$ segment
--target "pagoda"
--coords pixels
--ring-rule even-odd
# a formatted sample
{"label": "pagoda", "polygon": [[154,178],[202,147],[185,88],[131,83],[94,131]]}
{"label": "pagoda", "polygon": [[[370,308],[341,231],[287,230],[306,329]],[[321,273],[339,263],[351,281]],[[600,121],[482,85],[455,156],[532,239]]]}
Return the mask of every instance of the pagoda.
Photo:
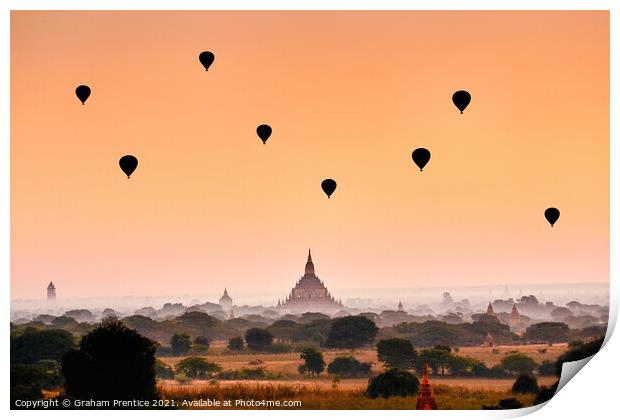
{"label": "pagoda", "polygon": [[486,311],[486,315],[495,316],[495,313],[492,305],[490,301],[489,303]]}
{"label": "pagoda", "polygon": [[297,282],[287,297],[283,300],[278,302],[276,309],[282,312],[288,312],[301,313],[310,311],[315,312],[333,313],[342,310],[344,306],[341,301],[334,298],[325,286],[323,282],[316,276],[310,249],[305,267],[305,273]]}
{"label": "pagoda", "polygon": [[226,288],[225,289],[222,296],[219,300],[220,305],[224,311],[228,311],[232,310],[233,304],[232,298],[229,295]]}
{"label": "pagoda", "polygon": [[428,378],[428,365],[425,361],[424,365],[423,370],[422,380],[420,385],[420,389],[416,405],[416,410],[437,410],[437,405],[434,399],[431,387]]}
{"label": "pagoda", "polygon": [[520,322],[520,315],[517,309],[516,304],[513,304],[509,320],[510,325],[513,326],[517,326]]}

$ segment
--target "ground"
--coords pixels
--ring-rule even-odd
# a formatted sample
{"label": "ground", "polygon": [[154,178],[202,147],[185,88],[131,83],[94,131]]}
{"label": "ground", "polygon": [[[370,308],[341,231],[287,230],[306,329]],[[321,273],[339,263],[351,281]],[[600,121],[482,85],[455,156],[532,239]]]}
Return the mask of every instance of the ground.
{"label": "ground", "polygon": [[[307,383],[308,381],[298,373],[297,369],[300,364],[299,353],[265,354],[225,354],[222,346],[216,343],[205,357],[209,360],[220,364],[224,370],[233,370],[256,367],[248,363],[258,359],[263,362],[260,366],[266,369],[273,377],[277,377],[278,381]],[[544,360],[556,360],[567,348],[567,344],[557,344],[552,346],[538,345],[498,346],[494,352],[492,348],[480,347],[460,347],[458,355],[472,357],[485,363],[489,368],[500,362],[502,358],[511,352],[516,351],[531,356],[538,364]],[[469,388],[479,387],[497,389],[507,389],[511,387],[515,379],[453,378],[433,377],[433,383],[439,383],[465,386]],[[330,363],[335,357],[343,355],[352,355],[360,361],[373,363],[372,373],[375,374],[383,370],[383,366],[378,362],[375,349],[364,349],[352,351],[343,351],[331,350],[323,352],[326,364]],[[343,379],[340,386],[357,387],[367,383],[367,379]],[[184,357],[165,357],[160,359],[172,367]],[[321,377],[310,382],[319,384],[328,383],[331,387],[331,380],[324,372]],[[556,381],[554,377],[538,379],[542,385]]]}

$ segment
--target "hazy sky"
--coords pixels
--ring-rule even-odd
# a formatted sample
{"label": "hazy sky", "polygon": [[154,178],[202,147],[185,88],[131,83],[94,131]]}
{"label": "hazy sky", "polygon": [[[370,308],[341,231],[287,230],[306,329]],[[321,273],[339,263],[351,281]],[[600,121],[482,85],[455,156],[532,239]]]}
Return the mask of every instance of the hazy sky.
{"label": "hazy sky", "polygon": [[[303,272],[308,247],[312,248],[317,273],[331,289],[591,282],[609,281],[609,13],[602,12],[109,12],[12,12],[11,24],[11,277],[13,298],[43,298],[50,279],[57,285],[59,297],[201,293],[273,292],[274,300],[284,296]],[[130,181],[118,169],[119,157],[133,153],[141,162]],[[428,147],[433,157],[423,173],[414,166],[410,154],[416,147]],[[453,91],[467,89],[473,100],[462,116],[450,101]],[[264,122],[273,126],[273,136],[263,146],[254,129]],[[542,212],[552,205],[561,209],[560,221],[551,229]],[[334,178],[339,186],[330,200],[319,189],[323,178]],[[198,53],[210,49],[217,58],[208,73],[199,63]],[[73,92],[80,83],[92,87],[91,98],[82,106]]]}

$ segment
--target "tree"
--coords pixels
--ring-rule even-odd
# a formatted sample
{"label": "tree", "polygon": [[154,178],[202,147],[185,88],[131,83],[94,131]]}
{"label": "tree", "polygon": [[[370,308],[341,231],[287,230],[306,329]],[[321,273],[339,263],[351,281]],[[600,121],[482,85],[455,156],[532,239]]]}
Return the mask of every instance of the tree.
{"label": "tree", "polygon": [[204,346],[208,349],[210,342],[208,338],[203,336],[199,336],[194,339],[194,344]]}
{"label": "tree", "polygon": [[404,397],[418,394],[419,388],[419,380],[411,373],[407,371],[396,369],[391,369],[374,377],[369,380],[369,384],[366,392],[369,397],[374,398],[381,397],[386,398],[394,396],[400,396]]}
{"label": "tree", "polygon": [[304,364],[299,366],[298,371],[303,374],[308,373],[313,376],[318,375],[325,369],[326,364],[323,357],[322,353],[316,349],[312,347],[307,347],[302,351],[300,355],[300,359],[304,360]]}
{"label": "tree", "polygon": [[560,322],[543,322],[529,326],[524,333],[523,338],[528,341],[548,343],[547,342],[557,343],[569,341],[570,331],[567,324]]}
{"label": "tree", "polygon": [[500,365],[504,370],[510,374],[527,374],[531,375],[533,371],[537,366],[536,362],[530,357],[526,355],[519,353],[514,353],[506,356],[501,361]]}
{"label": "tree", "polygon": [[172,336],[170,340],[170,344],[171,350],[174,355],[179,355],[186,354],[190,350],[191,346],[191,340],[189,335],[185,333],[177,333]]}
{"label": "tree", "polygon": [[268,330],[259,328],[251,328],[246,331],[245,340],[249,349],[255,351],[263,351],[267,347],[272,344],[273,340],[273,336]]}
{"label": "tree", "polygon": [[382,362],[387,368],[391,368],[410,369],[414,367],[417,358],[417,354],[410,341],[400,338],[392,338],[390,339],[378,341],[377,350],[378,360]]}
{"label": "tree", "polygon": [[229,339],[228,344],[227,348],[231,351],[239,351],[243,350],[244,346],[244,341],[242,337],[232,337],[234,338]]}
{"label": "tree", "polygon": [[156,343],[140,335],[134,330],[129,329],[118,320],[109,319],[83,337],[78,350],[70,350],[63,356],[61,370],[65,380],[65,391],[68,396],[79,399],[112,400],[150,400],[158,397],[155,387],[155,359]]}
{"label": "tree", "polygon": [[451,354],[447,347],[443,346],[436,346],[435,348],[422,350],[419,355],[416,368],[419,373],[422,369],[422,367],[425,361],[434,374],[439,375],[445,375],[448,368],[449,370],[449,363]]}
{"label": "tree", "polygon": [[207,361],[205,358],[199,357],[187,357],[182,360],[176,365],[175,370],[177,374],[185,376],[192,379],[207,379],[222,371],[222,367],[216,363]]}
{"label": "tree", "polygon": [[33,363],[39,360],[46,359],[60,361],[65,352],[76,347],[73,335],[67,331],[55,329],[47,330],[37,330],[33,328],[27,328],[21,335],[11,336],[10,345],[10,359],[11,363]]}
{"label": "tree", "polygon": [[347,316],[333,320],[325,343],[325,347],[332,348],[340,348],[355,349],[372,343],[378,331],[378,329],[374,322],[363,316]]}
{"label": "tree", "polygon": [[353,378],[366,377],[370,374],[371,368],[371,364],[367,362],[360,362],[352,356],[338,356],[328,366],[327,370],[329,374],[336,375],[342,378]]}
{"label": "tree", "polygon": [[159,359],[156,359],[155,366],[155,370],[156,376],[157,378],[166,379],[173,379],[174,377],[174,372],[172,368],[168,365]]}
{"label": "tree", "polygon": [[192,351],[194,354],[199,353],[204,353],[208,352],[210,344],[210,342],[208,338],[204,336],[199,336],[194,339],[194,341],[192,347]]}
{"label": "tree", "polygon": [[519,394],[532,393],[536,394],[540,391],[536,378],[530,375],[523,374],[518,376],[512,387],[512,394]]}

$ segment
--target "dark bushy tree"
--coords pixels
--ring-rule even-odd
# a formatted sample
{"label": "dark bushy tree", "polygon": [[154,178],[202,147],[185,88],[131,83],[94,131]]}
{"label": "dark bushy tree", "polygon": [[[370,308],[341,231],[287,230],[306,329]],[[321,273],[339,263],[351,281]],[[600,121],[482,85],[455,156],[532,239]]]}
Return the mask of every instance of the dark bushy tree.
{"label": "dark bushy tree", "polygon": [[221,366],[214,362],[210,362],[204,358],[200,357],[187,357],[180,361],[175,368],[176,373],[192,379],[203,379],[210,378],[214,375],[222,371]]}
{"label": "dark bushy tree", "polygon": [[268,330],[259,328],[251,328],[246,331],[245,340],[249,349],[255,351],[261,351],[265,350],[268,346],[272,344],[273,340],[273,336]]}
{"label": "dark bushy tree", "polygon": [[332,321],[325,346],[329,348],[340,348],[355,349],[372,343],[378,331],[378,329],[374,322],[363,316],[346,316]]}
{"label": "dark bushy tree", "polygon": [[231,351],[240,351],[244,349],[244,341],[242,337],[234,337],[230,339],[229,339],[227,348]]}
{"label": "dark bushy tree", "polygon": [[526,355],[519,353],[514,353],[506,356],[501,361],[500,365],[507,373],[512,374],[527,374],[531,375],[534,370],[537,366],[536,362],[530,357]]}
{"label": "dark bushy tree", "polygon": [[48,330],[39,330],[32,328],[28,328],[22,334],[15,336],[11,336],[10,345],[10,359],[11,363],[31,363],[44,359],[60,361],[65,352],[76,347],[73,335],[67,331],[54,329]]}
{"label": "dark bushy tree", "polygon": [[156,376],[157,378],[166,379],[173,379],[174,377],[174,370],[168,365],[159,359],[156,359],[155,370]]}
{"label": "dark bushy tree", "polygon": [[369,397],[374,398],[381,397],[386,398],[394,396],[406,396],[417,395],[419,388],[419,380],[411,373],[407,371],[396,369],[391,369],[370,379],[366,393]]}
{"label": "dark bushy tree", "polygon": [[171,337],[170,342],[170,347],[173,355],[179,355],[186,354],[190,350],[191,346],[191,340],[189,335],[185,333],[176,333]]}
{"label": "dark bushy tree", "polygon": [[12,408],[21,408],[14,405],[16,400],[35,400],[43,398],[42,389],[48,390],[57,389],[62,385],[62,377],[60,373],[60,363],[55,360],[41,360],[30,364],[11,364],[10,369],[10,393]]}
{"label": "dark bushy tree", "polygon": [[328,366],[327,370],[329,374],[336,375],[343,378],[356,378],[369,376],[371,369],[371,364],[367,362],[360,362],[352,356],[338,356]]}
{"label": "dark bushy tree", "polygon": [[391,368],[410,369],[415,367],[417,354],[413,347],[409,341],[401,338],[392,338],[390,339],[378,341],[377,350],[378,360],[382,362],[386,367]]}
{"label": "dark bushy tree", "polygon": [[524,393],[522,394],[531,393],[537,394],[540,391],[536,378],[530,375],[523,374],[518,376],[512,387],[512,393],[517,394]]}
{"label": "dark bushy tree", "polygon": [[323,357],[322,353],[316,349],[312,347],[307,347],[302,351],[300,355],[300,359],[304,360],[304,364],[299,366],[298,371],[303,374],[309,373],[313,376],[318,375],[325,369],[326,364]]}
{"label": "dark bushy tree", "polygon": [[70,397],[81,399],[110,400],[116,399],[123,400],[149,400],[157,397],[155,374],[155,359],[156,343],[140,335],[134,330],[129,329],[119,321],[109,319],[105,321],[99,326],[82,338],[79,349],[68,351],[63,358],[61,371],[65,379],[65,392]]}

